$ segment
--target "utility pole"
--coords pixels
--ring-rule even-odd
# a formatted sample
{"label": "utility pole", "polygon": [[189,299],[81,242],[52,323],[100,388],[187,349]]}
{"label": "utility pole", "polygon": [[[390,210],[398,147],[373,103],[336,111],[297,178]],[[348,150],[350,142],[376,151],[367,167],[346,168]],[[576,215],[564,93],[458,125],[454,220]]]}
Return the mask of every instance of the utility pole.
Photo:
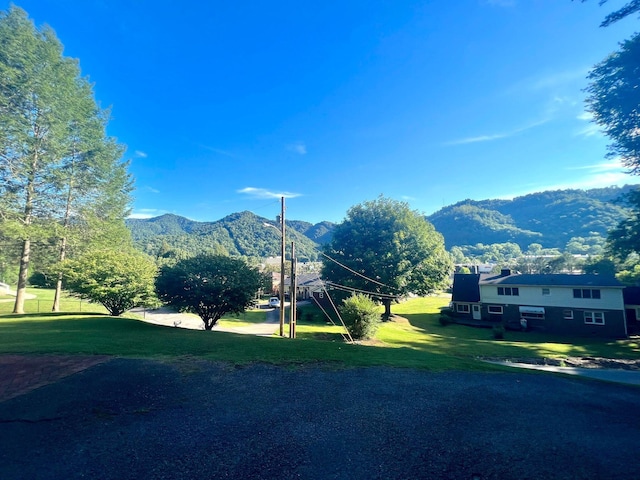
{"label": "utility pole", "polygon": [[297,298],[297,285],[296,278],[297,260],[295,254],[295,244],[292,240],[291,245],[291,267],[290,290],[290,310],[289,333],[290,338],[296,338],[296,332],[297,314],[296,310]]}
{"label": "utility pole", "polygon": [[281,227],[281,264],[280,287],[280,300],[279,323],[279,333],[282,338],[284,335],[284,319],[285,287],[285,213],[285,199],[284,195],[281,199],[281,213],[280,217]]}

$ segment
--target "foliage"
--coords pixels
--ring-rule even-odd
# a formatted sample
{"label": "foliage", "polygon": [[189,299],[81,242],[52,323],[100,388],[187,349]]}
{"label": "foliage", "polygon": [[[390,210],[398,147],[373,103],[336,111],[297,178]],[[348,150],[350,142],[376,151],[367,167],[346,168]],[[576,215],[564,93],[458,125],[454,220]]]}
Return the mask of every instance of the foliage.
{"label": "foliage", "polygon": [[350,208],[344,221],[335,228],[332,241],[325,247],[326,254],[336,261],[323,259],[322,278],[343,286],[370,292],[373,298],[378,298],[385,303],[386,315],[390,315],[390,304],[391,298],[410,293],[425,294],[445,285],[452,268],[452,262],[444,247],[443,238],[421,214],[411,210],[406,203],[381,197],[376,200],[363,203]]}
{"label": "foliage", "polygon": [[[478,201],[466,200],[443,208],[427,218],[436,229],[444,235],[447,247],[483,244],[516,244],[523,250],[532,243],[538,243],[548,248],[564,248],[571,240],[583,238],[588,246],[596,242],[592,237],[605,238],[608,231],[616,225],[627,213],[625,206],[615,202],[617,198],[632,190],[632,185],[621,188],[615,187],[586,190],[564,190],[540,192],[508,200],[488,200]],[[598,251],[587,251],[594,254]]]}
{"label": "foliage", "polygon": [[[214,222],[195,222],[179,216],[169,214],[149,219],[128,219],[127,223],[136,246],[155,258],[170,257],[177,259],[185,258],[202,253],[237,256],[256,259],[281,255],[281,239],[278,228],[272,228],[264,224],[274,224],[270,220],[246,211],[229,215],[222,219]],[[290,241],[295,241],[297,257],[300,261],[317,260],[317,243],[298,230],[308,231],[313,234],[315,226],[301,221],[287,221],[286,239],[288,248]]]}
{"label": "foliage", "polygon": [[2,224],[2,241],[10,244],[11,258],[6,259],[19,265],[17,293],[14,311],[22,312],[29,270],[35,258],[41,268],[65,257],[73,235],[82,233],[84,241],[75,244],[87,245],[83,218],[86,211],[100,212],[120,221],[125,217],[131,187],[125,164],[118,163],[123,149],[106,136],[105,129],[108,116],[95,102],[91,84],[81,76],[78,61],[63,56],[63,47],[49,27],[37,29],[23,10],[11,5],[8,11],[0,13],[0,179],[0,220]]}
{"label": "foliage", "polygon": [[608,156],[612,158],[620,158],[625,166],[634,174],[640,174],[640,137],[638,133],[640,122],[637,110],[640,103],[640,94],[638,87],[638,58],[640,54],[640,34],[636,34],[630,39],[625,41],[620,45],[620,49],[595,66],[588,76],[590,83],[587,89],[587,109],[593,116],[593,121],[602,127],[612,142],[608,147]]}
{"label": "foliage", "polygon": [[197,256],[181,260],[172,266],[167,265],[161,268],[160,273],[156,280],[156,287],[159,298],[183,311],[195,313],[203,320],[205,329],[210,331],[222,316],[228,313],[241,313],[249,306],[264,283],[264,278],[257,270],[248,266],[244,261],[220,255],[201,254]]}
{"label": "foliage", "polygon": [[504,339],[505,331],[505,330],[504,326],[500,325],[494,325],[492,328],[492,332],[493,338],[497,340],[501,340]]}
{"label": "foliage", "polygon": [[340,309],[340,313],[349,332],[354,339],[369,339],[374,335],[380,323],[380,315],[378,309],[378,305],[366,295],[355,293],[343,301],[343,304]]}
{"label": "foliage", "polygon": [[601,256],[594,256],[587,259],[582,266],[582,270],[584,274],[595,274],[602,275],[611,276],[615,275],[617,268],[616,264],[612,259]]}
{"label": "foliage", "polygon": [[626,197],[627,201],[631,208],[626,218],[620,221],[618,225],[610,231],[607,240],[606,250],[609,255],[618,259],[623,260],[630,255],[640,253],[640,189],[630,192]]}
{"label": "foliage", "polygon": [[64,261],[60,267],[66,288],[81,298],[100,303],[114,316],[118,316],[136,306],[149,306],[155,304],[154,281],[157,272],[154,262],[146,255],[133,250],[105,250],[90,250],[77,259]]}
{"label": "foliage", "polygon": [[637,264],[622,270],[616,274],[616,278],[622,283],[627,286],[640,286],[640,264]]}
{"label": "foliage", "polygon": [[[617,10],[607,15],[603,21],[600,26],[602,27],[606,27],[630,15],[635,13],[640,12],[640,0],[632,0]],[[608,0],[601,0],[598,2],[602,5],[608,2]],[[586,0],[582,0],[583,4]]]}

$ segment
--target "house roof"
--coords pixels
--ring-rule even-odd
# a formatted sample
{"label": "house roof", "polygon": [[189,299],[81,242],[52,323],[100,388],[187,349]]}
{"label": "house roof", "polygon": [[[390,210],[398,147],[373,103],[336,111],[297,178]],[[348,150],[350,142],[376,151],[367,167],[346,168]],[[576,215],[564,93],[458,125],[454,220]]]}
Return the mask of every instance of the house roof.
{"label": "house roof", "polygon": [[[305,287],[312,287],[321,286],[323,283],[318,273],[305,273],[296,275],[296,283],[298,288]],[[288,275],[285,279],[285,286],[290,285],[291,281],[290,277]]]}
{"label": "house roof", "polygon": [[479,302],[480,300],[479,281],[483,275],[480,274],[454,274],[452,293],[452,302]]}
{"label": "house roof", "polygon": [[606,287],[623,288],[623,286],[614,276],[600,275],[593,275],[581,274],[577,275],[567,274],[518,274],[506,275],[495,274],[486,276],[479,281],[480,285],[504,285],[527,286],[556,286],[579,287]]}

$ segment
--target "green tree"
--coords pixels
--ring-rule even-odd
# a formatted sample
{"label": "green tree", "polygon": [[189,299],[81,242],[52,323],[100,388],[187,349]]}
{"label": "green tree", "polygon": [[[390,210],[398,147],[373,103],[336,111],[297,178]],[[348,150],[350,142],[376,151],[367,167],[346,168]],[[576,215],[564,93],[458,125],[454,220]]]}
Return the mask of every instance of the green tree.
{"label": "green tree", "polygon": [[640,117],[637,112],[640,104],[640,92],[638,86],[638,59],[640,55],[640,34],[635,34],[632,38],[622,42],[619,49],[593,68],[588,77],[590,82],[587,88],[588,97],[586,101],[587,109],[593,116],[594,122],[601,126],[611,141],[608,147],[608,157],[619,157],[632,174],[640,174],[640,136],[638,132],[640,125]]}
{"label": "green tree", "polygon": [[63,261],[60,268],[62,274],[65,287],[78,297],[103,304],[112,316],[118,316],[136,306],[152,306],[157,302],[154,290],[154,281],[157,273],[157,269],[152,259],[145,254],[131,249],[90,250],[77,259]]}
{"label": "green tree", "polygon": [[392,298],[412,293],[426,294],[445,286],[453,267],[451,259],[444,246],[443,238],[421,214],[410,209],[406,203],[380,197],[373,201],[368,201],[350,208],[344,221],[335,227],[332,240],[325,248],[326,254],[334,260],[324,259],[322,274],[325,279],[344,286],[370,292],[372,297],[380,299],[385,304],[385,316],[389,317]]}
{"label": "green tree", "polygon": [[[640,0],[632,0],[617,10],[607,15],[603,21],[600,26],[602,27],[606,27],[630,15],[635,13],[640,12]],[[603,5],[609,1],[607,0],[600,0],[598,4]],[[582,0],[582,4],[583,3],[588,0]]]}
{"label": "green tree", "polygon": [[367,339],[373,337],[380,323],[380,317],[377,304],[368,296],[363,294],[355,293],[348,298],[344,300],[340,310],[343,320],[352,337],[356,339]]}
{"label": "green tree", "polygon": [[640,254],[640,188],[627,195],[626,198],[631,207],[628,217],[620,222],[616,227],[609,231],[606,246],[606,253],[610,256],[623,261],[630,255],[635,254]]}
{"label": "green tree", "polygon": [[263,276],[254,268],[248,266],[244,261],[220,255],[201,254],[197,256],[181,260],[172,266],[168,265],[162,267],[156,281],[156,289],[160,299],[182,311],[196,313],[203,321],[205,330],[211,330],[220,318],[227,313],[241,313],[251,304],[264,281]]}
{"label": "green tree", "polygon": [[[23,10],[13,6],[6,12],[0,12],[0,199],[0,217],[4,235],[20,243],[20,253],[18,282],[14,313],[22,313],[26,286],[34,247],[44,245],[51,248],[53,238],[60,238],[60,257],[65,258],[67,233],[59,231],[70,227],[72,214],[77,215],[83,210],[77,201],[79,188],[86,181],[83,196],[88,201],[93,201],[104,188],[105,175],[99,175],[97,164],[88,153],[110,145],[104,135],[105,115],[95,104],[91,87],[87,80],[81,77],[77,61],[63,56],[63,47],[49,27],[37,29]],[[92,167],[81,177],[76,173],[82,170],[82,165]],[[110,164],[113,168],[118,151]]]}
{"label": "green tree", "polygon": [[601,256],[596,256],[594,257],[589,257],[584,263],[582,267],[583,273],[588,274],[594,274],[612,276],[616,274],[617,267],[615,263],[612,259]]}

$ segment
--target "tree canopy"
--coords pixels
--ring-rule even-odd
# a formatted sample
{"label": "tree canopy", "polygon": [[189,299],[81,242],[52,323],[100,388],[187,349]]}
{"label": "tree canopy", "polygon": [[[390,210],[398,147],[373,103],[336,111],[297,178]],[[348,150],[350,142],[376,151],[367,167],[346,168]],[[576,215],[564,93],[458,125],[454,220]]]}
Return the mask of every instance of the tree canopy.
{"label": "tree canopy", "polygon": [[220,255],[202,254],[197,256],[181,260],[174,264],[162,267],[156,281],[156,288],[159,298],[165,302],[178,308],[182,311],[195,313],[202,319],[206,330],[211,330],[220,318],[227,313],[242,313],[255,298],[258,291],[263,285],[264,278],[257,269],[250,267],[242,260]]}
{"label": "tree canopy", "polygon": [[367,292],[385,303],[388,316],[391,299],[409,293],[426,294],[444,285],[452,268],[452,262],[444,247],[444,239],[421,214],[410,209],[408,204],[383,197],[349,208],[345,221],[335,227],[332,240],[325,249],[326,254],[337,262],[323,259],[323,278],[342,286]]}
{"label": "tree canopy", "polygon": [[[0,199],[0,220],[2,224],[2,242],[18,244],[18,282],[14,313],[22,313],[29,268],[35,250],[50,263],[55,256],[44,251],[58,245],[58,260],[64,259],[74,232],[83,239],[75,245],[86,246],[92,235],[103,230],[102,225],[107,221],[122,224],[127,211],[131,186],[126,164],[119,162],[123,149],[107,136],[105,130],[108,114],[99,108],[93,97],[92,85],[81,75],[77,60],[63,56],[63,47],[49,27],[37,28],[23,10],[13,6],[6,12],[0,12]],[[101,220],[101,226],[92,230],[86,216]]]}
{"label": "tree canopy", "polygon": [[587,110],[592,113],[595,122],[602,127],[606,135],[610,138],[611,142],[608,147],[608,157],[620,157],[624,165],[634,174],[640,174],[640,87],[640,34],[635,34],[633,37],[621,43],[620,49],[595,66],[588,76],[590,83],[587,89]]}
{"label": "tree canopy", "polygon": [[104,305],[111,315],[118,316],[136,306],[149,306],[156,303],[154,288],[154,281],[157,271],[155,264],[146,254],[130,249],[101,249],[87,252],[77,259],[64,261],[61,265],[62,276],[66,288],[81,298],[87,299]]}
{"label": "tree canopy", "polygon": [[[631,0],[620,8],[611,13],[607,15],[603,21],[600,26],[602,27],[606,27],[632,14],[640,12],[640,0]],[[600,0],[598,4],[602,5],[606,4],[609,0]],[[583,3],[588,0],[582,0]]]}

